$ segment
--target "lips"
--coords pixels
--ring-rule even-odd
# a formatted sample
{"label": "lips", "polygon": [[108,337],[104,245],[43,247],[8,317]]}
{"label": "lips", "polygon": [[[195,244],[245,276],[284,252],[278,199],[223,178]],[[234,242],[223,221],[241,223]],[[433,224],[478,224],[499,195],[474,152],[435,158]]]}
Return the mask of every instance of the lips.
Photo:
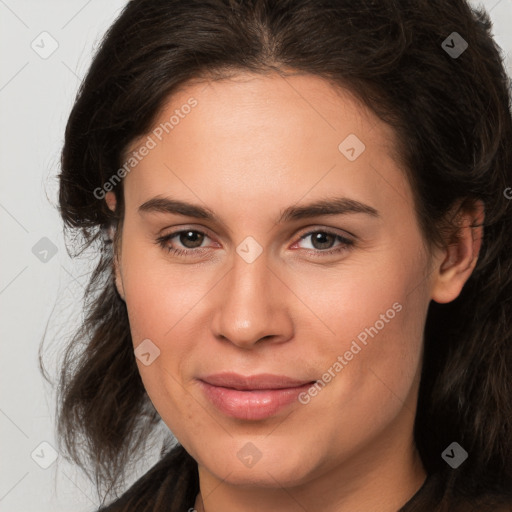
{"label": "lips", "polygon": [[316,381],[296,379],[281,375],[263,374],[244,376],[234,373],[221,373],[199,378],[198,381],[203,392],[208,399],[219,411],[228,416],[244,420],[259,420],[267,418],[276,414],[296,401],[298,395],[309,388]]}
{"label": "lips", "polygon": [[250,376],[244,376],[234,373],[222,373],[208,376],[200,379],[212,385],[240,390],[282,389],[299,387],[315,381],[293,379],[286,376],[267,374],[261,374]]}

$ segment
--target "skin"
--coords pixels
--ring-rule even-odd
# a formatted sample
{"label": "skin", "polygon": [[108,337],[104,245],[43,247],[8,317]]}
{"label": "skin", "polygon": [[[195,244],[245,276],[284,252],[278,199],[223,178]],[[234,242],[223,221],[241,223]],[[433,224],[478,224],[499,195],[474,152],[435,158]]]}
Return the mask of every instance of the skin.
{"label": "skin", "polygon": [[[481,228],[469,228],[470,223],[483,221],[483,204],[461,215],[460,237],[445,249],[428,250],[414,215],[412,192],[394,151],[395,133],[348,93],[313,75],[282,76],[243,74],[215,82],[191,82],[173,95],[154,123],[156,127],[193,96],[199,103],[124,178],[125,216],[115,267],[117,289],[127,306],[134,346],[149,338],[161,353],[148,367],[136,360],[147,392],[166,425],[199,464],[200,490],[195,509],[209,512],[322,510],[326,512],[397,511],[423,485],[426,475],[412,440],[422,354],[423,332],[429,301],[450,302],[456,298],[475,266],[481,242]],[[234,419],[218,411],[202,393],[196,377],[228,370],[243,374],[271,373],[309,380],[320,379],[364,329],[374,325],[397,302],[403,307],[307,405],[296,402],[269,419],[254,421]],[[379,217],[358,213],[276,222],[284,208],[342,195],[378,209]],[[173,198],[210,208],[219,219],[214,221],[161,212],[138,212],[139,206],[155,196]],[[176,256],[154,242],[160,235],[191,228],[206,233],[198,255]],[[315,246],[313,236],[299,238],[314,229],[322,233],[325,229],[355,241],[337,254],[325,255],[321,252],[343,246],[335,237]],[[367,148],[355,161],[348,160],[337,147],[350,134],[356,134]],[[240,257],[235,248],[251,235],[264,251],[250,264]],[[250,468],[242,464],[236,453],[250,441],[261,453],[261,459]],[[176,236],[167,246],[198,251],[188,238]],[[105,199],[112,210],[116,205],[113,191]],[[146,136],[134,141],[129,150],[139,149]]]}

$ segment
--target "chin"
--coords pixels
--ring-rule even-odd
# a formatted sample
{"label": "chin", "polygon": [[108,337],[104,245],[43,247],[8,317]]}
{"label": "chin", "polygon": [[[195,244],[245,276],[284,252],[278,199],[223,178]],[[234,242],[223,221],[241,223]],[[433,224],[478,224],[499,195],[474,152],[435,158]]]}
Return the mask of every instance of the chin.
{"label": "chin", "polygon": [[[283,442],[268,443],[268,439],[266,446],[261,448],[261,458],[255,462],[255,458],[251,461],[249,455],[247,462],[243,463],[244,455],[253,453],[253,458],[257,456],[257,452],[249,445],[250,441],[236,442],[237,446],[236,450],[221,448],[216,451],[209,451],[200,463],[206,467],[208,471],[214,474],[220,479],[233,485],[253,485],[270,488],[298,486],[308,481],[312,473],[318,471],[315,465],[307,456],[314,448],[302,453],[292,446],[283,446]],[[239,446],[246,447],[245,451],[239,448]],[[254,446],[259,444],[255,439]],[[231,452],[233,456],[226,456]],[[264,444],[263,440],[260,445]]]}

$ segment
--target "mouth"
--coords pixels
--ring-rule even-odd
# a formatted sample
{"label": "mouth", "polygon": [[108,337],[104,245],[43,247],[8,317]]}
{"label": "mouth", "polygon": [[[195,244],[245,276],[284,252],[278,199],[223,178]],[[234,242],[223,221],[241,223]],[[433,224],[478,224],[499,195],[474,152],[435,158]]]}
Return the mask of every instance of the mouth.
{"label": "mouth", "polygon": [[205,396],[220,412],[228,416],[243,420],[261,420],[273,416],[296,401],[299,394],[306,391],[316,380],[300,380],[281,375],[261,374],[250,376],[244,376],[233,373],[222,373],[199,378],[198,381]]}

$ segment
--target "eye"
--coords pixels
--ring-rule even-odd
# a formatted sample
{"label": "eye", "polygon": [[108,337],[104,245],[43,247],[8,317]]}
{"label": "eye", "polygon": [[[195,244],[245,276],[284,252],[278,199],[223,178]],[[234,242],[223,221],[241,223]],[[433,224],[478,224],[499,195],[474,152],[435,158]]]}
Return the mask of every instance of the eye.
{"label": "eye", "polygon": [[[328,230],[317,230],[308,232],[300,237],[299,243],[304,240],[311,238],[311,242],[310,242],[312,254],[315,256],[320,256],[338,253],[340,253],[347,249],[355,243],[353,241],[339,234]],[[337,241],[339,245],[332,245]],[[309,252],[310,248],[305,247]]]}
{"label": "eye", "polygon": [[[157,238],[156,243],[169,252],[178,255],[185,255],[191,253],[203,252],[204,247],[200,247],[206,238],[209,238],[204,232],[187,228],[186,230],[177,231],[173,233]],[[177,243],[181,244],[182,247],[174,247],[168,244],[175,238]]]}

